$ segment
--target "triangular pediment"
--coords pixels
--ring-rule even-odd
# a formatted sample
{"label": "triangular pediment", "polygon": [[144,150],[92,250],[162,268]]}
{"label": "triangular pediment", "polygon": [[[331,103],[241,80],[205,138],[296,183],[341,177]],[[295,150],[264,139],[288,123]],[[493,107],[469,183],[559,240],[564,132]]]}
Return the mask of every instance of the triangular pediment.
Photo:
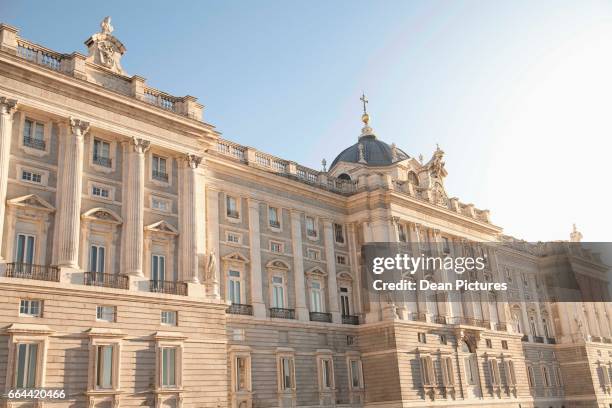
{"label": "triangular pediment", "polygon": [[322,269],[318,267],[315,267],[310,269],[304,273],[308,276],[315,276],[313,275],[320,276],[327,276],[327,272],[323,271]]}
{"label": "triangular pediment", "polygon": [[29,195],[18,197],[13,199],[7,200],[7,205],[15,207],[20,207],[29,209],[42,211],[49,212],[55,211],[55,208],[49,203],[37,195],[35,194],[29,194]]}
{"label": "triangular pediment", "polygon": [[178,230],[174,226],[163,220],[161,220],[157,222],[152,224],[145,227],[145,230],[149,232],[154,232],[172,235],[178,235]]}
{"label": "triangular pediment", "polygon": [[289,265],[285,262],[279,259],[275,259],[270,261],[266,264],[267,269],[268,268],[279,269],[287,270],[289,269]]}
{"label": "triangular pediment", "polygon": [[81,217],[85,220],[103,222],[103,223],[120,224],[123,222],[121,218],[118,214],[111,210],[106,208],[98,207],[97,208],[93,208],[83,213]]}

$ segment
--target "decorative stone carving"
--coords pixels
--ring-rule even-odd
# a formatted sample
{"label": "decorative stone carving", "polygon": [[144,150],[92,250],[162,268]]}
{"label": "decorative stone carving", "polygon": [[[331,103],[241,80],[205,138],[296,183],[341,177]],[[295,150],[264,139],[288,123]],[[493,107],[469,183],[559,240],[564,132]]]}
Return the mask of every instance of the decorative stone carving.
{"label": "decorative stone carving", "polygon": [[90,127],[90,123],[82,120],[71,117],[70,117],[69,121],[72,134],[78,137],[84,137],[89,131]]}
{"label": "decorative stone carving", "polygon": [[120,63],[120,59],[126,50],[123,44],[111,34],[114,29],[111,23],[111,19],[108,15],[100,24],[101,32],[92,35],[85,43],[89,51],[88,61],[102,66],[114,72],[121,74],[125,74]]}
{"label": "decorative stone carving", "polygon": [[202,160],[202,158],[203,157],[192,154],[186,154],[185,158],[187,163],[190,168],[194,169],[198,167]]}
{"label": "decorative stone carving", "polygon": [[442,179],[447,176],[447,172],[444,167],[446,163],[443,161],[444,151],[441,150],[437,144],[436,149],[433,155],[429,162],[425,166],[429,172],[431,176],[435,178]]}
{"label": "decorative stone carving", "polygon": [[16,108],[17,102],[16,100],[7,98],[5,97],[0,97],[0,114],[12,114]]}
{"label": "decorative stone carving", "polygon": [[134,149],[135,152],[143,154],[147,152],[150,147],[150,141],[141,138],[133,137],[132,136],[131,144]]}
{"label": "decorative stone carving", "polygon": [[205,279],[208,283],[212,282],[216,283],[216,256],[215,251],[214,249],[209,252],[207,259],[206,268],[206,274]]}

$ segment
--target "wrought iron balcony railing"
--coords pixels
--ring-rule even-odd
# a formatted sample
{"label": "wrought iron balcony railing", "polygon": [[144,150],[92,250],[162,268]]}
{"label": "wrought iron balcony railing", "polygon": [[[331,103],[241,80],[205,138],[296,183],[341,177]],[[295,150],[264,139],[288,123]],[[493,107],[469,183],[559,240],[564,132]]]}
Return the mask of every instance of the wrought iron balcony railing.
{"label": "wrought iron balcony railing", "polygon": [[43,265],[39,265],[17,262],[6,264],[6,277],[48,281],[59,282],[60,275],[59,270],[56,266]]}
{"label": "wrought iron balcony railing", "polygon": [[553,337],[547,337],[546,340],[548,344],[556,344],[556,339]]}
{"label": "wrought iron balcony railing", "polygon": [[295,310],[293,309],[277,308],[271,308],[269,309],[270,317],[273,318],[294,319],[295,319]]}
{"label": "wrought iron balcony railing", "polygon": [[468,325],[473,326],[485,328],[490,328],[490,322],[483,320],[470,317],[456,316],[457,317],[448,318],[449,323],[454,324]]}
{"label": "wrought iron balcony railing", "polygon": [[232,314],[243,315],[253,315],[253,309],[252,305],[242,304],[232,304],[226,309],[226,313]]}
{"label": "wrought iron balcony railing", "polygon": [[128,276],[115,274],[96,272],[84,272],[84,284],[90,286],[97,286],[113,288],[124,289],[129,289],[129,280]]}
{"label": "wrought iron balcony railing", "polygon": [[170,294],[180,295],[185,296],[187,295],[187,284],[183,282],[166,281],[154,280],[150,280],[149,288],[150,292]]}
{"label": "wrought iron balcony railing", "polygon": [[24,146],[25,146],[44,151],[46,147],[46,145],[45,141],[27,136],[25,136],[23,140],[23,142]]}
{"label": "wrought iron balcony railing", "polygon": [[93,159],[93,163],[97,165],[110,168],[111,166],[112,168],[112,159],[108,157],[100,156],[94,156]]}
{"label": "wrought iron balcony railing", "polygon": [[529,336],[525,334],[524,334],[521,339],[522,342],[528,342],[529,340]]}
{"label": "wrought iron balcony railing", "polygon": [[439,324],[447,324],[447,321],[446,316],[439,315],[435,315],[433,319],[433,322]]}
{"label": "wrought iron balcony railing", "polygon": [[544,343],[544,337],[540,336],[534,336],[534,341],[537,343]]}
{"label": "wrought iron balcony railing", "polygon": [[342,323],[344,324],[355,325],[359,325],[359,316],[353,315],[343,315],[342,318]]}
{"label": "wrought iron balcony railing", "polygon": [[[603,342],[607,344],[611,344],[612,343],[612,339],[605,337],[603,337]],[[553,339],[554,341],[554,338]]]}
{"label": "wrought iron balcony railing", "polygon": [[408,316],[408,320],[414,321],[418,321],[425,322],[426,320],[426,314],[424,313],[409,313]]}
{"label": "wrought iron balcony railing", "polygon": [[601,343],[602,341],[601,337],[597,336],[591,336],[591,340],[592,342],[596,342]]}
{"label": "wrought iron balcony railing", "polygon": [[315,312],[310,312],[310,321],[321,322],[330,323],[332,322],[332,318],[331,313]]}
{"label": "wrought iron balcony railing", "polygon": [[169,178],[168,173],[164,172],[165,171],[154,170],[153,169],[152,174],[153,179],[160,180],[158,181],[168,182]]}

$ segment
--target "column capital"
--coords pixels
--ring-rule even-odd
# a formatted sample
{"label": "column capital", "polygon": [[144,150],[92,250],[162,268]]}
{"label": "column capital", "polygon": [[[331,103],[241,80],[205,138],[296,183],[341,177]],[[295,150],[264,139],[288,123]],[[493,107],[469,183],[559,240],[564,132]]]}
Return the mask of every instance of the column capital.
{"label": "column capital", "polygon": [[133,136],[130,142],[135,152],[138,153],[143,154],[147,152],[150,147],[150,141],[149,141],[145,139],[134,137]]}
{"label": "column capital", "polygon": [[90,128],[90,123],[86,121],[72,117],[70,117],[69,120],[70,129],[73,135],[74,135],[78,137],[83,137],[89,132]]}
{"label": "column capital", "polygon": [[14,113],[17,104],[17,100],[4,97],[0,97],[0,114],[10,114]]}
{"label": "column capital", "polygon": [[194,154],[188,153],[184,155],[184,160],[188,167],[192,169],[196,169],[200,165],[201,161],[202,163],[203,157]]}

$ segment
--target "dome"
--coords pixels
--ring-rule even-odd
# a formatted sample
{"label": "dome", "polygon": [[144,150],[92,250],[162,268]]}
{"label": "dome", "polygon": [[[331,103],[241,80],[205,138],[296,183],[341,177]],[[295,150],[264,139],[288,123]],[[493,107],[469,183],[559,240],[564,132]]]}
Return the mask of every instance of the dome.
{"label": "dome", "polygon": [[[405,152],[396,147],[395,158],[393,152],[393,147],[382,141],[377,139],[375,135],[362,135],[357,143],[349,147],[343,151],[335,158],[330,167],[331,170],[338,162],[361,163],[371,166],[386,166],[410,158]],[[363,157],[366,162],[360,161],[360,143],[363,147]]]}

